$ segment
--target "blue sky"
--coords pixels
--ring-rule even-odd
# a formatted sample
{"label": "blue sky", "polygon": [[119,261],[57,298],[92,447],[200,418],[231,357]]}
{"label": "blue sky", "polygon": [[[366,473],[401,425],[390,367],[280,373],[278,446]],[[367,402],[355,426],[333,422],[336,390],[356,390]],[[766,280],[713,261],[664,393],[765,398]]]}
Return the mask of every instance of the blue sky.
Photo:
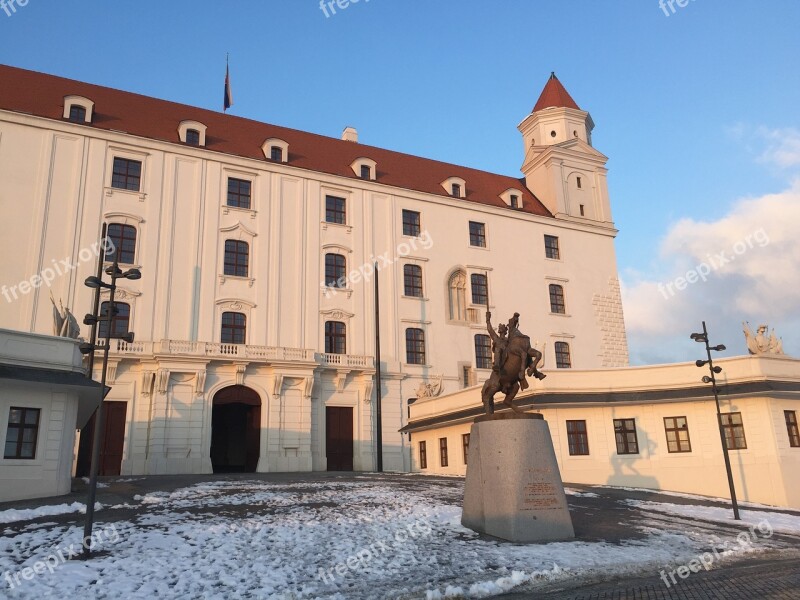
{"label": "blue sky", "polygon": [[[763,321],[780,329],[788,349],[800,354],[800,315],[784,288],[800,281],[800,252],[785,233],[786,216],[800,201],[797,182],[800,171],[800,34],[800,4],[796,1],[693,0],[667,17],[656,0],[583,1],[363,0],[326,17],[316,0],[120,2],[31,0],[10,17],[0,10],[0,62],[213,109],[220,109],[226,52],[230,52],[234,101],[233,114],[337,137],[346,125],[356,126],[364,143],[516,176],[524,156],[516,125],[528,114],[553,69],[581,107],[590,111],[595,122],[594,145],[609,157],[611,203],[618,229],[617,248],[633,361],[690,360],[697,349],[687,343],[689,331],[705,317],[737,355],[743,352],[740,320]],[[732,246],[741,237],[743,220],[770,233],[770,254],[755,246],[734,268],[715,271],[709,280],[658,305],[674,325],[651,328],[654,284],[671,281],[706,256]],[[793,255],[786,281],[758,275],[774,263],[776,253]],[[699,248],[690,236],[701,236],[708,224],[718,235]],[[758,206],[778,197],[772,222]],[[770,302],[770,287],[777,285],[782,301]]]}

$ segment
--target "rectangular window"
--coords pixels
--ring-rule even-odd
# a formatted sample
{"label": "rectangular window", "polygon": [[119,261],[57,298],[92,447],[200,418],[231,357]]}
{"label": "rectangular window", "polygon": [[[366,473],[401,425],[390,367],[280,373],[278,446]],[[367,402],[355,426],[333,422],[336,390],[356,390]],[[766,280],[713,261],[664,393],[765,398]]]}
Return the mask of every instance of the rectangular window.
{"label": "rectangular window", "polygon": [[360,169],[360,175],[361,179],[366,180],[371,180],[371,167],[368,165],[362,165]]}
{"label": "rectangular window", "polygon": [[342,322],[330,321],[325,323],[325,352],[329,354],[346,354],[346,324]]}
{"label": "rectangular window", "polygon": [[579,207],[580,212],[580,216],[585,216],[585,208],[583,204],[580,204]]}
{"label": "rectangular window", "polygon": [[345,288],[347,284],[346,277],[346,258],[342,255],[338,254],[328,253],[325,258],[325,286]]}
{"label": "rectangular window", "polygon": [[519,199],[517,195],[512,195],[511,194],[510,199],[511,208],[519,208]]}
{"label": "rectangular window", "polygon": [[566,314],[565,305],[565,299],[563,287],[557,284],[549,284],[549,292],[551,309],[551,313],[560,314]]}
{"label": "rectangular window", "polygon": [[424,330],[415,328],[408,328],[406,331],[406,340],[407,364],[425,365],[426,360]]}
{"label": "rectangular window", "polygon": [[546,258],[553,259],[560,259],[559,244],[559,238],[555,236],[545,235],[544,237]]}
{"label": "rectangular window", "polygon": [[452,184],[451,193],[452,191],[452,196],[457,197],[461,197],[461,185],[459,184]]}
{"label": "rectangular window", "polygon": [[566,422],[569,450],[569,454],[574,456],[581,455],[589,455],[588,437],[586,420],[568,420]]}
{"label": "rectangular window", "polygon": [[462,438],[463,454],[464,465],[468,465],[468,454],[469,448],[470,434],[468,433],[466,434],[462,434]]}
{"label": "rectangular window", "polygon": [[688,429],[688,425],[686,417],[665,417],[664,419],[666,436],[669,453],[686,453],[691,452],[691,446]]}
{"label": "rectangular window", "polygon": [[247,209],[251,209],[251,183],[250,181],[233,178],[228,178],[227,206]]}
{"label": "rectangular window", "polygon": [[271,160],[278,162],[283,162],[283,149],[279,146],[272,146],[270,150],[270,156]]}
{"label": "rectangular window", "polygon": [[236,240],[226,240],[224,250],[224,260],[223,271],[225,275],[240,277],[248,277],[249,267],[249,246],[247,242]]}
{"label": "rectangular window", "polygon": [[731,413],[721,414],[720,417],[725,437],[727,449],[731,450],[746,449],[747,445],[741,413]]}
{"label": "rectangular window", "polygon": [[423,298],[422,277],[422,268],[418,265],[404,265],[404,296]]}
{"label": "rectangular window", "polygon": [[[116,223],[108,224],[107,237],[112,243],[115,249],[118,263],[123,264],[134,264],[137,232],[137,229],[133,226]],[[105,261],[111,261],[115,257],[111,252],[105,256]]]}
{"label": "rectangular window", "polygon": [[35,459],[41,409],[35,408],[10,407],[4,454],[4,459],[24,459],[31,460]]}
{"label": "rectangular window", "polygon": [[194,129],[188,129],[186,132],[186,141],[187,145],[198,146],[200,145],[200,132]]}
{"label": "rectangular window", "polygon": [[115,157],[113,162],[112,183],[112,188],[140,192],[142,162],[138,161]]}
{"label": "rectangular window", "polygon": [[581,177],[577,177],[576,179],[577,187],[578,189],[582,189],[582,179]]}
{"label": "rectangular window", "polygon": [[447,438],[439,438],[440,460],[440,467],[448,467],[448,459]]}
{"label": "rectangular window", "polygon": [[798,423],[796,411],[784,411],[787,428],[791,447],[800,447],[800,431],[798,428]]}
{"label": "rectangular window", "polygon": [[403,235],[415,237],[419,237],[421,233],[421,221],[419,212],[408,210],[403,210],[402,213],[403,231]]}
{"label": "rectangular window", "polygon": [[470,245],[476,247],[486,247],[486,241],[485,224],[483,223],[470,221],[469,225]]}
{"label": "rectangular window", "polygon": [[427,460],[426,441],[419,441],[419,457],[420,469],[427,469]]}
{"label": "rectangular window", "polygon": [[332,196],[326,196],[326,222],[338,224],[346,224],[346,200],[343,198]]}
{"label": "rectangular window", "polygon": [[[120,338],[128,333],[130,324],[130,304],[116,301],[114,301],[115,311],[112,316],[111,325],[111,333],[109,337],[114,338]],[[103,340],[106,337],[108,329],[108,323],[107,319],[111,304],[110,302],[106,301],[101,304],[100,316],[101,320],[98,323],[98,337]]]}
{"label": "rectangular window", "polygon": [[473,304],[488,305],[488,283],[487,276],[483,274],[471,274],[471,284],[472,300]]}
{"label": "rectangular window", "polygon": [[471,383],[471,370],[469,366],[464,366],[462,370],[462,386],[465,388],[470,387]]}
{"label": "rectangular window", "polygon": [[86,123],[86,110],[84,107],[77,105],[71,105],[69,115],[69,121],[75,123]]}
{"label": "rectangular window", "polygon": [[569,344],[565,342],[555,342],[556,366],[558,368],[571,368],[571,356]]}
{"label": "rectangular window", "polygon": [[224,344],[245,344],[246,334],[246,317],[243,313],[229,312],[223,312],[222,317],[221,336],[220,341]]}
{"label": "rectangular window", "polygon": [[476,367],[480,369],[492,369],[492,362],[491,339],[488,335],[482,334],[476,334],[475,340]]}
{"label": "rectangular window", "polygon": [[614,425],[617,450],[617,454],[624,455],[639,454],[638,441],[635,424],[635,419],[614,419]]}

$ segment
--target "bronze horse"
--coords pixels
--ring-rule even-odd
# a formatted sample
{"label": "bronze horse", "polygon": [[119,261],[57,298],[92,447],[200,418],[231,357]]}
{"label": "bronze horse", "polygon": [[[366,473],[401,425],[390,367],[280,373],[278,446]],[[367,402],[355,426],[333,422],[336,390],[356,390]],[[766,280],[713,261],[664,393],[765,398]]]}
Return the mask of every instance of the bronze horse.
{"label": "bronze horse", "polygon": [[[482,390],[482,400],[487,414],[494,414],[494,397],[497,392],[503,392],[505,396],[502,403],[516,412],[521,412],[513,405],[512,401],[519,391],[521,386],[521,382],[525,382],[523,389],[527,388],[527,383],[523,377],[527,369],[527,376],[534,376],[538,379],[543,379],[547,376],[539,371],[537,367],[543,355],[530,344],[530,338],[522,334],[513,325],[510,331],[511,337],[507,339],[503,335],[498,335],[492,327],[490,321],[491,313],[487,313],[487,328],[498,352],[500,351],[499,345],[505,344],[505,358],[500,365],[496,365],[490,377],[484,384]],[[501,334],[505,326],[501,325]]]}

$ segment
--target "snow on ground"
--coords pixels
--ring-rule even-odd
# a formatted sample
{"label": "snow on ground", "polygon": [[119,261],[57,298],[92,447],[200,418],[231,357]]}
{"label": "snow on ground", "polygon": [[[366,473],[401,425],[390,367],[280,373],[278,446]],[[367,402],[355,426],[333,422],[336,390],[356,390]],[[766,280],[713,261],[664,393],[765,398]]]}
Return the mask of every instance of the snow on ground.
{"label": "snow on ground", "polygon": [[[607,489],[627,491],[641,493],[657,494],[663,496],[669,496],[692,500],[720,502],[726,504],[730,504],[730,499],[679,492],[620,486],[596,485],[595,488],[601,489]],[[741,506],[746,506],[756,508],[774,509],[779,507],[764,504],[739,500],[738,503]]]}
{"label": "snow on ground", "polygon": [[[202,598],[212,600],[231,598],[289,600],[329,598],[337,600],[485,597],[506,591],[524,583],[639,572],[655,574],[666,564],[688,560],[703,551],[707,540],[688,526],[668,530],[649,528],[636,539],[620,544],[580,541],[521,546],[482,538],[460,525],[462,484],[450,481],[409,487],[407,478],[372,480],[365,478],[356,482],[328,481],[290,484],[260,481],[219,481],[139,496],[135,514],[115,522],[112,508],[99,514],[95,531],[103,552],[88,562],[61,559],[80,547],[81,524],[22,530],[0,538],[0,595],[14,600],[77,597],[88,599]],[[34,574],[29,581],[21,573]]]}
{"label": "snow on ground", "polygon": [[[0,511],[0,524],[5,524],[20,521],[26,521],[46,516],[60,515],[78,512],[82,513],[86,513],[86,504],[75,502],[71,504],[64,504],[38,507],[34,509],[11,509]],[[100,510],[103,506],[96,502],[94,510]]]}
{"label": "snow on ground", "polygon": [[[697,519],[732,524],[737,524],[733,517],[732,507],[723,507],[676,504],[628,499],[623,502],[630,506]],[[740,510],[741,524],[744,529],[751,527],[755,528],[753,532],[758,532],[760,537],[771,536],[773,532],[800,534],[800,515],[766,511]]]}

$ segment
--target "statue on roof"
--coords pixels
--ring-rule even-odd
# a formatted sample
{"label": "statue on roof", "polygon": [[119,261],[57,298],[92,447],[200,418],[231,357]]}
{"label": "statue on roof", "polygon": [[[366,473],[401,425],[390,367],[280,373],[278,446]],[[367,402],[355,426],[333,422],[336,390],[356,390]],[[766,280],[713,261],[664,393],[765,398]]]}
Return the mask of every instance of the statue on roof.
{"label": "statue on roof", "polygon": [[57,305],[51,291],[50,297],[53,308],[54,336],[63,337],[76,340],[80,338],[80,327],[76,319],[68,307],[64,307],[61,299]]}
{"label": "statue on roof", "polygon": [[776,336],[774,329],[770,332],[768,325],[763,324],[758,327],[756,335],[752,333],[749,322],[743,322],[743,330],[750,355],[784,355],[782,340]]}

